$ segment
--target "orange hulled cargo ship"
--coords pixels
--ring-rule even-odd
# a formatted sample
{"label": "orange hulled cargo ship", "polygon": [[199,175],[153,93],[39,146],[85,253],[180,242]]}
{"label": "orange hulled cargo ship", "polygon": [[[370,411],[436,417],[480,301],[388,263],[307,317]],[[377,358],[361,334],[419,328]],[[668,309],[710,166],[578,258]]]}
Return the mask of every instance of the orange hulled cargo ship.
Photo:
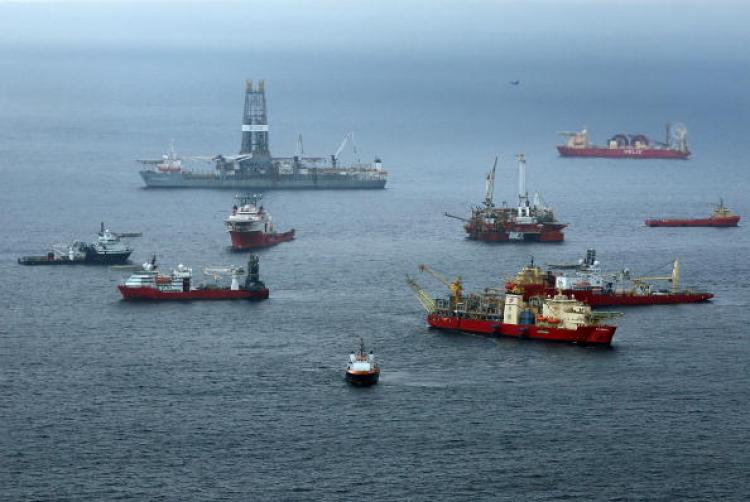
{"label": "orange hulled cargo ship", "polygon": [[262,248],[293,240],[295,235],[294,229],[279,233],[274,230],[273,222],[270,215],[259,202],[263,195],[236,195],[237,202],[225,222],[226,229],[230,236],[232,248],[238,251]]}
{"label": "orange hulled cargo ship", "polygon": [[[602,272],[594,249],[588,249],[585,258],[575,264],[549,265],[547,272],[533,263],[522,268],[516,276],[505,283],[505,290],[509,293],[519,294],[527,301],[535,297],[550,297],[559,293],[594,307],[615,306],[655,305],[704,302],[710,300],[715,295],[705,291],[680,288],[680,263],[678,258],[673,261],[670,275],[635,276],[628,269],[609,273]],[[661,283],[672,283],[668,288],[657,286]]]}
{"label": "orange hulled cargo ship", "polygon": [[687,128],[681,124],[666,124],[666,137],[664,143],[651,141],[648,137],[642,134],[616,134],[608,140],[606,145],[599,146],[590,144],[588,137],[588,132],[586,128],[575,132],[561,132],[560,134],[567,138],[565,145],[558,145],[557,150],[562,157],[594,157],[617,158],[652,159],[687,159],[691,153],[688,148],[687,141]]}
{"label": "orange hulled cargo ship", "polygon": [[487,288],[483,292],[464,295],[460,278],[450,281],[422,264],[419,269],[430,273],[449,288],[451,295],[446,299],[434,299],[412,278],[408,277],[407,282],[416,294],[418,299],[427,312],[426,322],[432,328],[501,336],[574,343],[585,345],[610,345],[617,326],[603,323],[604,319],[610,319],[622,315],[614,312],[593,312],[590,306],[560,294],[547,298],[536,297],[525,300],[521,294],[507,293],[497,288]]}
{"label": "orange hulled cargo ship", "polygon": [[645,220],[645,225],[652,227],[737,227],[741,217],[724,206],[723,200],[720,200],[720,204],[715,208],[711,216],[704,218],[679,218],[657,219],[649,219]]}
{"label": "orange hulled cargo ship", "polygon": [[496,207],[493,200],[497,157],[490,173],[486,176],[485,199],[481,206],[473,207],[470,218],[465,218],[445,213],[446,216],[463,221],[465,230],[469,239],[474,239],[486,242],[560,242],[564,240],[564,235],[562,231],[567,225],[556,220],[552,209],[544,206],[537,192],[531,199],[526,188],[526,160],[522,154],[517,156],[518,160],[518,207]]}

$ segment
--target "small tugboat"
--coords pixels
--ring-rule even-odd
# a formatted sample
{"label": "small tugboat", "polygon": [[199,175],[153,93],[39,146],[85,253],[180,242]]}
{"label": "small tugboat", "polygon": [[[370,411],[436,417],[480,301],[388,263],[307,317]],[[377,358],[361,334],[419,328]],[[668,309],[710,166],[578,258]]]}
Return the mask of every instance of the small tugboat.
{"label": "small tugboat", "polygon": [[450,288],[451,296],[447,299],[434,299],[418,285],[413,278],[407,277],[407,283],[414,291],[418,299],[427,312],[427,324],[433,328],[481,334],[573,343],[584,345],[598,345],[609,346],[616,330],[616,326],[602,323],[603,320],[621,316],[619,312],[593,312],[590,306],[561,294],[548,298],[531,298],[526,302],[521,294],[504,293],[496,288],[487,288],[483,292],[464,295],[460,277],[452,282],[422,264],[420,270],[428,272]]}
{"label": "small tugboat", "polygon": [[360,338],[360,348],[358,352],[350,354],[349,360],[346,371],[346,380],[353,385],[362,386],[370,386],[378,383],[380,374],[380,369],[372,350],[368,355],[365,351],[364,341]]}
{"label": "small tugboat", "polygon": [[294,239],[295,229],[280,233],[275,232],[270,214],[258,203],[262,196],[257,194],[252,196],[247,195],[235,197],[238,203],[233,206],[231,213],[225,222],[226,227],[231,239],[232,249],[237,250],[249,250],[271,246]]}
{"label": "small tugboat", "polygon": [[115,233],[106,228],[102,222],[96,243],[89,243],[78,241],[68,244],[62,244],[54,245],[46,255],[40,256],[25,256],[18,259],[18,263],[24,265],[42,265],[87,264],[113,265],[126,263],[133,250],[122,242],[120,238],[131,237],[139,237],[141,233]]}
{"label": "small tugboat", "polygon": [[247,274],[244,279],[244,283],[239,282],[245,272],[241,267],[212,267],[204,269],[204,274],[214,277],[216,281],[223,276],[227,275],[231,276],[231,285],[223,286],[217,283],[192,286],[192,269],[181,264],[168,275],[159,274],[155,256],[150,262],[143,264],[143,270],[132,275],[122,284],[117,287],[125,300],[158,301],[181,300],[235,300],[239,299],[256,300],[266,300],[269,296],[269,291],[259,277],[259,262],[257,256],[251,255],[249,259]]}
{"label": "small tugboat", "polygon": [[687,141],[687,128],[681,124],[666,124],[666,137],[664,143],[652,142],[644,134],[617,134],[609,139],[606,146],[598,146],[589,144],[588,132],[585,128],[580,131],[559,133],[567,138],[566,145],[556,146],[561,157],[594,157],[617,158],[654,159],[687,159],[691,153],[688,148]]}
{"label": "small tugboat", "polygon": [[518,204],[517,208],[505,207],[495,207],[493,200],[495,175],[497,164],[497,159],[486,179],[485,199],[482,206],[473,208],[471,215],[468,219],[446,213],[445,215],[465,222],[464,228],[469,238],[487,242],[529,241],[536,242],[560,242],[564,240],[564,235],[562,231],[567,225],[556,221],[552,209],[543,206],[538,193],[534,197],[532,202],[526,189],[526,160],[522,154],[517,156],[519,163],[518,169],[519,173]]}
{"label": "small tugboat", "polygon": [[735,214],[724,205],[723,199],[720,199],[720,204],[714,210],[711,216],[707,218],[677,219],[646,219],[645,224],[650,227],[736,227],[741,217]]}
{"label": "small tugboat", "polygon": [[[581,259],[577,265],[570,264],[548,265],[550,269],[546,271],[532,263],[524,268],[512,279],[506,282],[505,291],[512,294],[521,294],[526,302],[535,297],[543,298],[553,296],[558,292],[594,307],[607,306],[627,306],[656,305],[703,302],[712,299],[714,294],[704,291],[680,288],[680,263],[678,258],[673,261],[671,274],[660,276],[634,276],[628,268],[618,272],[603,273],[596,258],[596,250],[588,249],[585,259]],[[657,281],[672,283],[668,289],[656,285]],[[557,270],[569,270],[564,273]]]}

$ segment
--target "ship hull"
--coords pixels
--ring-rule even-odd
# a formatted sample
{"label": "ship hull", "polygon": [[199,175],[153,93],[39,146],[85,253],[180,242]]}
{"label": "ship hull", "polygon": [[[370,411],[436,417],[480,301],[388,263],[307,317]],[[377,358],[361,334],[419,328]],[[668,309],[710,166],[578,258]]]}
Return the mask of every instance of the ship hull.
{"label": "ship hull", "polygon": [[295,235],[295,230],[291,230],[281,233],[267,233],[260,231],[241,232],[233,230],[229,231],[232,248],[239,251],[249,250],[263,248],[273,246],[283,242],[287,242],[293,240]]}
{"label": "ship hull", "polygon": [[631,148],[613,148],[597,147],[575,148],[564,146],[556,146],[560,156],[567,157],[587,157],[610,158],[662,159],[686,159],[690,156],[690,152],[666,148],[660,149],[647,148],[643,149]]}
{"label": "ship hull", "polygon": [[109,265],[124,264],[128,262],[128,258],[133,251],[129,251],[125,253],[116,253],[105,254],[89,253],[83,258],[70,260],[68,257],[54,257],[50,258],[49,255],[43,256],[25,256],[18,259],[19,264],[31,266],[44,265],[75,265],[79,264],[94,265]]}
{"label": "ship hull", "polygon": [[127,287],[120,285],[118,288],[122,295],[124,300],[135,301],[180,301],[203,300],[266,300],[269,296],[269,290],[265,288],[254,290],[234,290],[218,288],[196,289],[188,291],[163,291],[150,287]]}
{"label": "ship hull", "polygon": [[281,175],[276,177],[260,176],[234,179],[230,177],[221,178],[217,175],[210,174],[163,173],[150,170],[141,170],[140,174],[147,188],[208,188],[231,189],[266,190],[315,189],[385,189],[386,180],[378,178],[370,179],[363,179],[348,175],[335,174],[301,175]]}
{"label": "ship hull", "polygon": [[132,251],[130,251],[119,253],[97,253],[92,251],[87,253],[86,260],[85,258],[86,263],[107,265],[122,264],[126,263]]}
{"label": "ship hull", "polygon": [[590,290],[567,290],[562,293],[593,307],[600,306],[630,306],[696,303],[707,301],[713,298],[713,294],[704,292],[696,293],[672,293],[643,295],[620,293],[603,294],[594,292]]}
{"label": "ship hull", "polygon": [[[560,291],[561,293],[593,307],[604,306],[633,306],[696,303],[708,301],[714,297],[713,293],[703,292],[690,292],[643,294],[632,294],[621,292],[604,293],[599,290],[587,289],[568,289]],[[523,298],[526,302],[530,297],[541,296],[554,296],[558,291],[554,288],[535,284],[523,286]],[[512,284],[507,288],[512,289]]]}
{"label": "ship hull", "polygon": [[610,345],[617,327],[608,325],[586,326],[579,326],[576,330],[538,325],[523,325],[505,324],[501,322],[493,321],[442,316],[437,314],[428,314],[427,319],[428,325],[433,328],[460,331],[474,333],[550,341],[573,343],[585,345]]}
{"label": "ship hull", "polygon": [[736,227],[740,219],[740,216],[733,216],[729,217],[713,217],[698,219],[650,219],[645,221],[645,224],[650,227]]}
{"label": "ship hull", "polygon": [[465,230],[469,239],[492,243],[511,242],[564,242],[564,236],[562,230],[566,225],[547,225],[543,224],[523,225],[509,225],[501,229],[487,228],[470,222],[465,225]]}
{"label": "ship hull", "polygon": [[346,381],[353,385],[358,386],[370,386],[374,385],[378,383],[380,374],[379,371],[373,372],[360,372],[346,371],[345,376]]}
{"label": "ship hull", "polygon": [[25,256],[18,258],[18,263],[22,265],[32,266],[41,265],[69,265],[84,264],[86,263],[85,259],[81,259],[71,260],[66,257],[60,257],[60,258],[44,256]]}

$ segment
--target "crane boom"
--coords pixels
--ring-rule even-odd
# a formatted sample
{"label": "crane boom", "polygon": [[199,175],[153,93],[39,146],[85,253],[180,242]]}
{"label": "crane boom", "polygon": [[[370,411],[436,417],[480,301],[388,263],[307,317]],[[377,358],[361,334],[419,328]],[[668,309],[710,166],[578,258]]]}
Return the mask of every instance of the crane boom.
{"label": "crane boom", "polygon": [[450,214],[447,212],[446,212],[443,214],[447,217],[457,219],[463,221],[468,222],[471,220],[462,217]]}
{"label": "crane boom", "polygon": [[423,308],[429,313],[433,312],[436,307],[435,302],[429,295],[426,291],[424,291],[414,279],[407,275],[406,280],[407,285],[413,290]]}
{"label": "crane boom", "polygon": [[439,273],[433,270],[426,265],[422,264],[418,265],[420,272],[426,272],[432,276],[440,282],[447,287],[450,287],[451,283],[446,277]]}
{"label": "crane boom", "polygon": [[339,159],[338,158],[349,141],[350,142],[352,142],[352,145],[354,140],[353,137],[354,134],[352,130],[345,135],[345,136],[340,145],[336,151],[333,156],[337,161]]}
{"label": "crane boom", "polygon": [[485,196],[485,205],[489,208],[494,207],[493,201],[496,169],[498,161],[498,156],[496,155],[493,166],[492,170],[488,174],[486,179]]}
{"label": "crane boom", "polygon": [[673,262],[673,267],[671,276],[648,276],[636,277],[631,280],[635,283],[639,283],[645,281],[652,280],[667,281],[671,282],[672,286],[672,291],[676,293],[679,289],[680,279],[680,265],[679,258],[675,258]]}
{"label": "crane boom", "polygon": [[449,281],[446,277],[430,268],[427,265],[421,264],[418,267],[421,272],[427,272],[444,285],[451,291],[452,295],[451,299],[454,308],[459,303],[462,301],[462,294],[463,290],[460,275],[453,281]]}

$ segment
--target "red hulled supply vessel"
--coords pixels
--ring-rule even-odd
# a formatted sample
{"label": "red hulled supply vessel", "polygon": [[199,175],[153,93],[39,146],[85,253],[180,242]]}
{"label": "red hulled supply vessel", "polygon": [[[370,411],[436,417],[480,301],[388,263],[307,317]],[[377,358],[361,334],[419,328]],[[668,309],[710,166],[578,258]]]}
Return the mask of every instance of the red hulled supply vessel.
{"label": "red hulled supply vessel", "polygon": [[261,195],[245,196],[236,196],[238,203],[233,206],[231,213],[225,222],[226,227],[231,239],[232,249],[237,250],[248,250],[262,248],[271,246],[294,239],[295,231],[294,229],[281,233],[274,231],[272,219],[270,215],[259,202]]}
{"label": "red hulled supply vessel", "polygon": [[556,146],[559,154],[565,157],[594,157],[617,158],[662,159],[687,159],[691,153],[688,148],[687,141],[687,128],[681,124],[667,124],[665,143],[653,142],[643,134],[617,134],[609,139],[606,146],[590,145],[588,138],[588,132],[586,128],[577,132],[561,132],[560,134],[567,138],[566,144]]}
{"label": "red hulled supply vessel", "polygon": [[347,381],[353,385],[362,386],[370,386],[378,383],[380,374],[380,368],[372,351],[368,355],[365,350],[364,341],[360,338],[360,348],[358,352],[350,354],[345,375]]}
{"label": "red hulled supply vessel", "polygon": [[[508,293],[519,294],[527,301],[535,297],[543,298],[553,296],[559,293],[592,306],[625,306],[694,303],[710,300],[714,295],[708,292],[689,289],[680,289],[680,267],[679,258],[673,261],[671,274],[664,276],[633,276],[628,269],[613,273],[603,273],[596,258],[595,249],[587,250],[586,258],[573,265],[550,265],[550,270],[545,271],[532,263],[524,268],[512,279],[506,282],[505,288]],[[655,282],[670,282],[672,287],[666,288],[658,287]]]}
{"label": "red hulled supply vessel", "polygon": [[464,221],[464,228],[469,238],[487,242],[531,241],[536,242],[560,242],[564,240],[564,235],[562,231],[567,225],[556,221],[552,209],[544,207],[537,192],[531,200],[526,189],[526,161],[523,155],[518,155],[518,170],[519,182],[517,207],[496,207],[493,202],[495,175],[497,164],[497,159],[486,179],[485,199],[482,206],[474,207],[468,219],[445,213],[446,216]]}
{"label": "red hulled supply vessel", "polygon": [[664,219],[646,219],[645,224],[650,227],[737,227],[740,217],[724,206],[723,200],[720,200],[720,204],[715,208],[711,216],[706,218],[690,218],[686,219],[682,218]]}
{"label": "red hulled supply vessel", "polygon": [[622,315],[614,312],[593,312],[589,305],[562,295],[542,299],[537,297],[526,300],[519,294],[506,293],[496,288],[489,288],[480,293],[464,295],[460,278],[450,281],[422,265],[420,270],[429,272],[450,288],[451,296],[447,299],[434,299],[419,286],[413,278],[407,278],[407,282],[414,291],[427,313],[427,322],[430,327],[474,333],[563,342],[570,342],[585,345],[610,345],[616,329],[615,325],[603,324],[603,320]]}
{"label": "red hulled supply vessel", "polygon": [[[241,267],[213,267],[204,269],[205,274],[214,277],[216,283],[193,286],[192,281],[192,269],[181,264],[168,275],[160,274],[154,257],[150,262],[143,265],[143,270],[132,275],[122,284],[117,287],[125,300],[157,301],[182,300],[235,300],[239,299],[254,300],[266,300],[269,296],[269,291],[259,277],[259,264],[257,256],[251,255],[248,264],[247,276]],[[231,276],[231,282],[230,286],[223,286],[217,283],[222,276]]]}

